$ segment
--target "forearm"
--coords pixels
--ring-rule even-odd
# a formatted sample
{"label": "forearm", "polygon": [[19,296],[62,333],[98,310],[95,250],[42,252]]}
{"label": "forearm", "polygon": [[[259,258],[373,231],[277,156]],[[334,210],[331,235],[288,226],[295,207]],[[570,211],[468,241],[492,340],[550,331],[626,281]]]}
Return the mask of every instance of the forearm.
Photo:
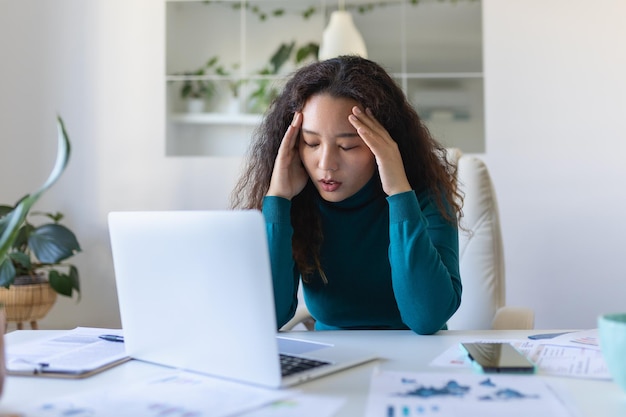
{"label": "forearm", "polygon": [[277,324],[278,329],[293,317],[297,306],[297,278],[293,259],[291,242],[293,231],[290,221],[290,201],[279,197],[266,197],[263,202],[263,212],[266,222],[271,267],[272,271],[274,295]]}
{"label": "forearm", "polygon": [[455,226],[443,219],[434,205],[426,203],[423,211],[414,192],[390,197],[390,239],[389,256],[392,272],[392,281],[394,293],[403,322],[415,332],[421,334],[431,334],[441,329],[458,308],[461,298],[461,283],[458,270],[458,232]]}

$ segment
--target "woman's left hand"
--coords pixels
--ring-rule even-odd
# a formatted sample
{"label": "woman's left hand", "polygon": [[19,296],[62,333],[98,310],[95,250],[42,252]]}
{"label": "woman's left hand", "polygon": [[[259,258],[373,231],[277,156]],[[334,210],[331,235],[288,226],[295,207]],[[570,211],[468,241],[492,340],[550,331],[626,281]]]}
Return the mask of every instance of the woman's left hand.
{"label": "woman's left hand", "polygon": [[374,155],[376,160],[384,192],[389,196],[412,190],[406,174],[401,155],[397,144],[391,137],[388,132],[374,117],[369,108],[364,112],[357,106],[352,107],[352,114],[348,117],[349,121],[354,127],[359,135]]}

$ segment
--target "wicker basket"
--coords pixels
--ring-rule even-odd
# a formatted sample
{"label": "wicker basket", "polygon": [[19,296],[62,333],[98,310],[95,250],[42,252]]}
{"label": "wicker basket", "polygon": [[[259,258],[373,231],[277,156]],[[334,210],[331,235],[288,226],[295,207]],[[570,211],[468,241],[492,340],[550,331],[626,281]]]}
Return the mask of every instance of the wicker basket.
{"label": "wicker basket", "polygon": [[57,298],[57,294],[46,281],[45,283],[22,285],[13,285],[8,289],[4,288],[0,288],[0,304],[4,305],[7,322],[16,322],[21,325],[22,322],[30,322],[32,324],[45,317],[55,303]]}

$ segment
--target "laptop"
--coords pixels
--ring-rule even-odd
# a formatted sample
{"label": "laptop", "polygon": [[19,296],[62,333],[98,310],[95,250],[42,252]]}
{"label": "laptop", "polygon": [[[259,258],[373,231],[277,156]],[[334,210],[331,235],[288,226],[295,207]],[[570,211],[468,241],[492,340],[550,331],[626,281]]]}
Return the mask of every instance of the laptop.
{"label": "laptop", "polygon": [[[305,341],[286,333],[277,333],[272,280],[265,222],[261,213],[254,210],[216,210],[212,211],[130,211],[109,213],[108,222],[122,326],[127,354],[134,359],[266,387],[279,388],[293,385],[376,359],[374,354],[333,344]],[[281,362],[291,362],[290,370],[281,370]]]}

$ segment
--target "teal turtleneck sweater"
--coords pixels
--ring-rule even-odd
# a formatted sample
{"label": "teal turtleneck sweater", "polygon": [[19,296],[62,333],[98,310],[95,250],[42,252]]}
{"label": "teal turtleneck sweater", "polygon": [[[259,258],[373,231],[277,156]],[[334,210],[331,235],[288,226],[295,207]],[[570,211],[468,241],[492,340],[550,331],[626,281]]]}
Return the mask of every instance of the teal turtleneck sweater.
{"label": "teal turtleneck sweater", "polygon": [[[405,192],[388,197],[382,192],[378,177],[374,176],[363,188],[352,197],[337,203],[326,202],[318,196],[317,203],[321,217],[324,238],[320,254],[322,267],[328,280],[326,285],[316,276],[311,284],[304,284],[303,292],[308,309],[316,321],[316,329],[410,329],[420,334],[431,334],[445,328],[447,321],[457,309],[461,300],[461,282],[459,274],[458,245],[458,232],[456,226],[443,218],[434,202],[426,193]],[[264,200],[262,209],[267,225],[278,327],[284,325],[295,313],[300,274],[292,257],[291,241],[293,233],[290,218],[291,201],[283,198],[268,196]]]}

